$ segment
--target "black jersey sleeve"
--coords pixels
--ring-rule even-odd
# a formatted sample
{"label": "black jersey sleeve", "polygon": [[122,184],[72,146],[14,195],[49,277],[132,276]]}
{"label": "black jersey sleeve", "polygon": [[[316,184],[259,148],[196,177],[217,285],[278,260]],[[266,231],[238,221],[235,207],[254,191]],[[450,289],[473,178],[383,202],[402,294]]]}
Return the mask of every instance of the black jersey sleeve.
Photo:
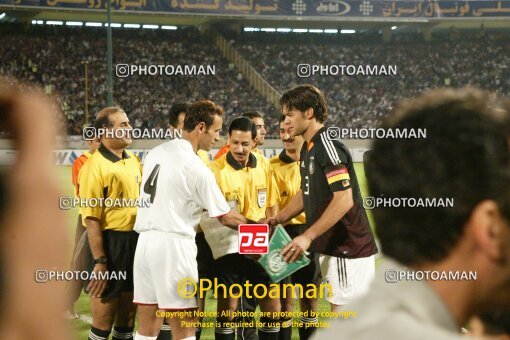
{"label": "black jersey sleeve", "polygon": [[321,168],[323,169],[329,185],[333,192],[346,190],[351,188],[350,175],[349,176],[348,166],[349,158],[339,141],[329,140],[326,133],[322,133],[320,141],[316,146],[317,161]]}

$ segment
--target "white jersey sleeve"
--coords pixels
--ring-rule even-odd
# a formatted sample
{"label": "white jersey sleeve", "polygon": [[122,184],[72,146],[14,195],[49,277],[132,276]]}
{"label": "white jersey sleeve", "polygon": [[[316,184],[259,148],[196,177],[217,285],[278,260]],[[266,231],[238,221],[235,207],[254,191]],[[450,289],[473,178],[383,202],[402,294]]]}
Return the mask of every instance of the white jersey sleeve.
{"label": "white jersey sleeve", "polygon": [[188,187],[191,192],[193,198],[197,204],[207,210],[210,217],[219,217],[225,215],[231,210],[215,180],[214,176],[210,170],[205,165],[202,167],[197,167],[192,170],[193,174],[187,177],[188,183]]}

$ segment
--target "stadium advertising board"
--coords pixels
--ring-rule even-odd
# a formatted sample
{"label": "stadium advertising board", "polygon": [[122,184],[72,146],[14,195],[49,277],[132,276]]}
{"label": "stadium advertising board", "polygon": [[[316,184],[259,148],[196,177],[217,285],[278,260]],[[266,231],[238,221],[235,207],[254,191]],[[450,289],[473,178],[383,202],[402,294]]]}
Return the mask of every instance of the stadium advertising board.
{"label": "stadium advertising board", "polygon": [[[201,13],[239,15],[309,16],[318,17],[350,17],[415,18],[474,17],[503,17],[510,16],[510,1],[368,1],[348,0],[344,1],[334,0],[205,0],[173,0],[169,1],[151,0],[113,0],[112,5],[114,10],[123,11],[140,11],[170,13]],[[54,8],[83,9],[106,9],[106,0],[0,0],[0,5],[31,6]]]}

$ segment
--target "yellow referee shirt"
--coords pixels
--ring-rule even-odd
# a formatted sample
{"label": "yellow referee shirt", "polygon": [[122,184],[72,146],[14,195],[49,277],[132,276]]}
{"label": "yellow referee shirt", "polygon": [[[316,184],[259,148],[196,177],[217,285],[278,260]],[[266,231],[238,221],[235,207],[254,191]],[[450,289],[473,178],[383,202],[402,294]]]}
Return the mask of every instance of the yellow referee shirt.
{"label": "yellow referee shirt", "polygon": [[[269,167],[271,175],[273,171],[271,165],[270,166],[270,161],[262,152],[259,148],[256,148],[252,150],[252,154],[254,154],[258,161],[265,167]],[[275,181],[272,181],[270,184],[269,190],[268,191],[278,190],[278,188],[274,189],[272,187],[273,183],[275,183]]]}
{"label": "yellow referee shirt", "polygon": [[[75,159],[72,166],[72,182],[74,187],[74,191],[75,197],[79,197],[79,192],[78,175],[85,162],[93,155],[88,151],[85,151],[82,155]],[[81,215],[81,208],[79,208],[78,211],[79,215]]]}
{"label": "yellow referee shirt", "polygon": [[265,212],[266,208],[276,206],[279,196],[277,187],[270,168],[269,162],[262,162],[251,152],[249,159],[248,166],[244,167],[243,165],[236,161],[230,151],[211,163],[211,169],[223,194],[230,206],[249,219],[257,221],[265,217]]}
{"label": "yellow referee shirt", "polygon": [[202,161],[203,161],[206,166],[209,166],[210,162],[208,153],[204,150],[199,150],[198,149],[197,154]]}
{"label": "yellow referee shirt", "polygon": [[[301,181],[299,164],[299,161],[295,161],[286,154],[284,149],[280,154],[280,155],[272,157],[270,160],[270,164],[273,171],[273,175],[280,195],[278,203],[279,211],[283,210],[300,189]],[[291,220],[288,224],[306,224],[306,219],[304,212]]]}
{"label": "yellow referee shirt", "polygon": [[138,157],[131,152],[127,151],[123,152],[122,158],[117,157],[101,143],[99,148],[87,161],[79,173],[80,198],[86,200],[88,204],[82,206],[82,219],[93,218],[100,221],[101,230],[132,231],[135,223],[137,208],[134,204],[120,207],[116,206],[109,206],[106,204],[90,204],[94,202],[93,198],[98,198],[116,200],[127,200],[134,201],[139,198],[142,175],[142,170],[141,163]]}
{"label": "yellow referee shirt", "polygon": [[[210,162],[208,154],[205,150],[199,150],[198,149],[197,154],[206,166],[210,167]],[[201,228],[200,224],[199,224],[196,232],[199,233],[203,232]]]}

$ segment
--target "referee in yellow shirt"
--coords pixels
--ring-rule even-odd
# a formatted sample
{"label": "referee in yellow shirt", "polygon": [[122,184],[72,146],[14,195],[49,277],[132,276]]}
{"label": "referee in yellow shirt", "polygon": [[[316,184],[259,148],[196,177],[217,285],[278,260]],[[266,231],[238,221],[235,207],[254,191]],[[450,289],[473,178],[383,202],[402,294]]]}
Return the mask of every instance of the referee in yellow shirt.
{"label": "referee in yellow shirt", "polygon": [[[278,190],[280,195],[280,199],[278,205],[279,210],[283,210],[300,189],[301,183],[300,169],[299,166],[301,148],[304,142],[301,136],[290,137],[289,126],[284,124],[285,117],[283,114],[279,119],[280,137],[282,141],[284,149],[280,154],[270,159],[270,163]],[[309,284],[318,284],[320,273],[319,254],[312,253],[308,256],[311,261],[309,265],[297,271],[283,281],[283,283],[301,284],[304,288]],[[308,317],[300,316],[299,322],[307,326],[299,327],[299,334],[300,340],[308,339],[317,327],[315,325],[318,321],[317,317],[312,315],[311,312],[317,312],[317,299],[304,297],[300,301],[300,312],[307,312]],[[292,239],[303,233],[306,228],[306,220],[305,213],[303,212],[283,226]],[[279,340],[290,340],[292,335],[292,318],[286,318],[281,320],[281,326]],[[294,312],[294,299],[291,297],[293,292],[289,289],[285,299],[281,298],[281,312]]]}
{"label": "referee in yellow shirt", "polygon": [[[101,137],[101,145],[85,164],[79,174],[80,198],[84,200],[97,199],[107,199],[121,201],[123,205],[93,204],[82,205],[82,216],[86,225],[88,238],[87,243],[91,251],[88,268],[92,277],[86,288],[89,294],[93,321],[88,339],[95,340],[108,339],[115,320],[112,339],[132,339],[136,307],[133,303],[133,263],[138,234],[133,231],[137,210],[134,204],[124,205],[125,200],[135,201],[139,198],[141,178],[141,163],[137,156],[124,149],[132,143],[128,133],[133,129],[125,112],[119,107],[108,107],[98,113],[94,126],[97,132],[101,130],[110,133]],[[110,275],[109,280],[102,279],[107,271]],[[118,279],[112,278],[112,273],[116,273]],[[125,273],[125,280],[119,273]]]}
{"label": "referee in yellow shirt", "polygon": [[[257,129],[256,144],[252,151],[256,156],[260,155],[263,156],[263,155],[258,147],[263,145],[265,140],[265,136],[267,132],[265,128],[264,118],[261,112],[257,111],[248,111],[242,113],[240,117],[246,117],[250,119],[255,125]],[[216,154],[213,159],[215,160],[219,158],[230,151],[230,142],[227,140],[227,144],[222,147]]]}
{"label": "referee in yellow shirt", "polygon": [[[211,163],[211,169],[224,196],[231,208],[239,212],[249,220],[257,221],[265,217],[270,208],[277,204],[278,194],[269,164],[261,162],[251,151],[254,146],[257,133],[255,124],[249,119],[245,117],[241,117],[232,121],[229,128],[230,148],[228,153]],[[251,258],[238,253],[238,232],[226,227],[200,222],[208,243],[216,260],[215,267],[221,269],[215,272],[219,282],[228,286],[235,284],[244,285],[247,280],[252,285],[261,284],[269,285],[271,280],[260,264]],[[221,340],[234,339],[234,329],[227,323],[232,321],[233,313],[237,310],[238,299],[233,297],[224,297],[220,294],[218,298],[218,315],[215,332],[215,338]],[[263,325],[259,328],[258,333],[261,340],[277,337],[279,329],[277,320],[266,318],[260,318]],[[264,312],[279,312],[279,299],[272,299],[267,296],[259,300],[260,310]],[[227,318],[222,311],[229,311]]]}

